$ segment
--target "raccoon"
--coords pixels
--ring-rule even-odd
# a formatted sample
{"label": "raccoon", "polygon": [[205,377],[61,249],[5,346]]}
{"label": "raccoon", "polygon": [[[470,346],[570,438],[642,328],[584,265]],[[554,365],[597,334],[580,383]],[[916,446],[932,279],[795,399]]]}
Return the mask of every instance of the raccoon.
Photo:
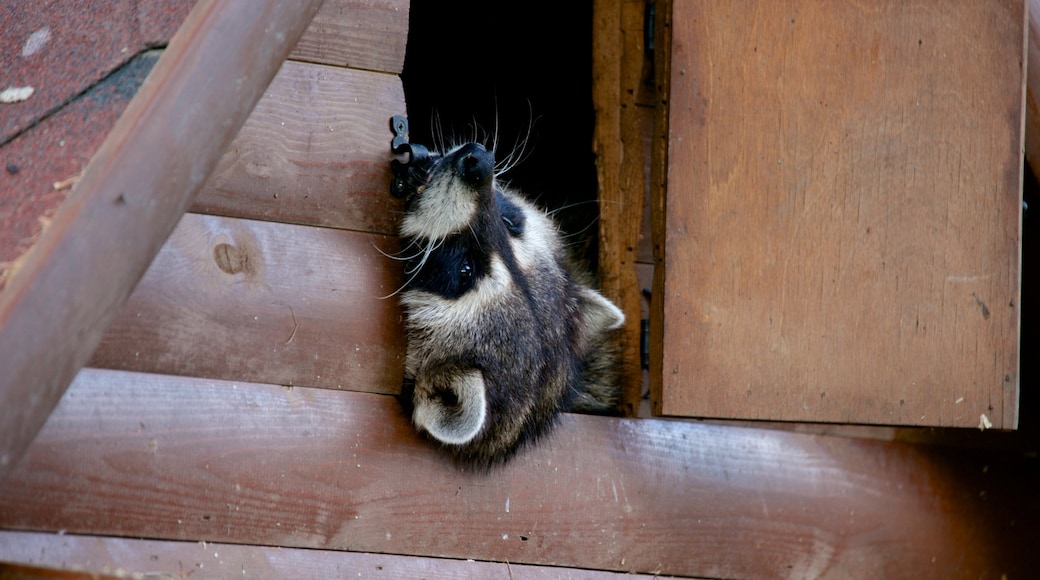
{"label": "raccoon", "polygon": [[625,321],[622,311],[590,286],[568,258],[559,230],[549,215],[497,180],[494,152],[475,142],[413,161],[404,190],[405,210],[399,228],[407,281],[399,297],[406,316],[407,347],[404,398],[418,430],[444,445],[462,460],[486,466],[509,460],[518,450],[547,434],[562,411],[612,413],[619,400],[616,331]]}

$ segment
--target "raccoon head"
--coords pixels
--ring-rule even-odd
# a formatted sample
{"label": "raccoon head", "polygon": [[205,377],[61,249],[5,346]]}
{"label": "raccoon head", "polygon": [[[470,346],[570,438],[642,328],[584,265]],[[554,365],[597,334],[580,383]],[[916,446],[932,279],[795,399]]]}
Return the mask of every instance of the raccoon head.
{"label": "raccoon head", "polygon": [[625,321],[621,311],[596,291],[576,279],[557,228],[548,215],[495,181],[495,155],[477,143],[469,143],[440,156],[431,156],[422,172],[424,182],[408,193],[400,229],[404,250],[406,284],[400,298],[405,311],[408,342],[406,377],[415,426],[462,457],[486,464],[511,457],[520,447],[546,433],[562,410],[610,411],[617,401],[617,376],[611,370],[616,357],[610,334]]}

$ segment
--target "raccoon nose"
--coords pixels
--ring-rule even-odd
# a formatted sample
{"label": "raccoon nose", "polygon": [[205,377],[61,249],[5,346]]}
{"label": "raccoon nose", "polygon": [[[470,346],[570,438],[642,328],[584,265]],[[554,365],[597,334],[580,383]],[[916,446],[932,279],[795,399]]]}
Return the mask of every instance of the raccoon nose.
{"label": "raccoon nose", "polygon": [[494,155],[478,143],[469,143],[459,150],[456,162],[456,170],[465,182],[475,187],[479,187],[488,183],[493,175],[494,165]]}

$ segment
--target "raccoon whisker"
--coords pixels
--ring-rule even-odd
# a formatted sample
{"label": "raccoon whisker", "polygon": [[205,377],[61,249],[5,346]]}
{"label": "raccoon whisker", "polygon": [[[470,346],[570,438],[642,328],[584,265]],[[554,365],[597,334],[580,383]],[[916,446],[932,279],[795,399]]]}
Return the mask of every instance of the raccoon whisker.
{"label": "raccoon whisker", "polygon": [[[602,200],[585,200],[566,204],[564,205],[545,212],[549,217],[555,218],[557,214],[563,211],[584,205],[606,203]],[[609,203],[617,203],[616,201],[612,201]]]}
{"label": "raccoon whisker", "polygon": [[[511,170],[529,157],[532,151],[528,151],[528,147],[533,130],[534,123],[533,106],[528,99],[529,115],[529,121],[526,133],[522,137],[518,137],[511,152],[504,157],[500,165],[496,165],[496,177],[505,174]],[[497,151],[497,139],[495,150]]]}
{"label": "raccoon whisker", "polygon": [[421,255],[422,255],[422,250],[416,253],[408,256],[394,255],[383,251],[377,246],[376,246],[373,241],[372,245],[381,255],[389,259],[397,261],[406,261],[411,260]]}
{"label": "raccoon whisker", "polygon": [[479,238],[476,233],[472,226],[472,223],[468,223],[467,226],[473,237],[473,239],[477,246],[478,250],[482,253],[484,253],[484,249],[480,246]]}
{"label": "raccoon whisker", "polygon": [[494,124],[491,146],[491,151],[498,152],[498,141],[500,133],[500,120],[497,101],[497,92],[495,95]]}
{"label": "raccoon whisker", "polygon": [[376,245],[374,241],[370,240],[372,247],[383,256],[389,259],[400,261],[405,261],[413,259],[421,255],[423,251],[421,247],[418,252],[409,256],[401,256],[404,252],[416,244],[411,243],[406,247],[401,250],[400,254],[396,255],[384,251]]}
{"label": "raccoon whisker", "polygon": [[580,236],[586,232],[598,223],[598,218],[593,220],[586,226],[580,230],[575,232],[567,233],[561,233],[561,239],[567,240],[568,238],[572,238]]}
{"label": "raccoon whisker", "polygon": [[415,280],[432,253],[443,244],[446,238],[439,239],[441,240],[432,241],[423,248],[422,257],[417,265],[412,269],[405,268],[405,274],[411,276],[400,287],[390,294],[379,298],[382,300],[388,299],[395,296],[411,285],[411,283]]}
{"label": "raccoon whisker", "polygon": [[432,125],[431,130],[434,140],[433,146],[436,151],[446,151],[446,143],[439,113],[435,112],[431,122]]}
{"label": "raccoon whisker", "polygon": [[[418,273],[425,265],[432,253],[442,245],[447,238],[442,238],[438,240],[431,240],[429,244],[423,249],[421,258],[418,264],[408,272],[406,269],[406,273],[412,273],[410,272]],[[409,284],[414,278],[409,280]]]}

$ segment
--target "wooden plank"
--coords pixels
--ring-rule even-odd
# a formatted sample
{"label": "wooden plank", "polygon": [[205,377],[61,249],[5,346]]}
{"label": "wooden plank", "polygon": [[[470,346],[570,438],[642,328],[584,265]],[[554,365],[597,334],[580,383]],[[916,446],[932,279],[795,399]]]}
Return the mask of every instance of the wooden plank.
{"label": "wooden plank", "polygon": [[[353,577],[446,579],[451,578],[511,578],[515,580],[562,580],[577,579],[606,580],[650,577],[592,570],[466,560],[254,546],[204,542],[178,542],[102,537],[0,531],[0,561],[98,573],[140,574],[150,577],[178,578],[190,574],[192,579],[240,577],[249,578],[340,578]],[[5,578],[0,563],[0,578]]]}
{"label": "wooden plank", "polygon": [[391,163],[389,117],[406,111],[400,78],[394,75],[350,70],[304,63],[285,62],[193,205],[192,211],[231,216],[395,234],[401,206],[389,193],[390,167]]}
{"label": "wooden plank", "polygon": [[1035,460],[966,451],[712,426],[673,421],[565,415],[553,437],[500,469],[477,473],[458,467],[416,434],[395,398],[373,394],[224,382],[85,369],[28,452],[0,489],[0,528],[402,554],[716,577],[836,576],[905,577],[1021,577],[1040,566],[1034,540],[1040,527]]}
{"label": "wooden plank", "polygon": [[642,0],[598,0],[593,7],[594,25],[593,48],[593,99],[596,116],[593,146],[596,156],[599,208],[599,278],[601,291],[625,312],[626,319],[622,334],[622,387],[621,410],[627,416],[636,416],[641,399],[641,374],[639,366],[640,308],[641,297],[635,274],[636,250],[639,244],[640,221],[632,216],[642,216],[645,185],[639,113],[636,106],[636,93],[640,87],[643,62],[643,11],[645,4]]}
{"label": "wooden plank", "polygon": [[882,424],[1014,428],[1017,422],[1023,64],[1025,14],[1022,0],[985,3],[963,1],[941,7],[927,2],[849,4],[794,0],[783,2],[710,2],[673,4],[669,164],[663,285],[654,288],[664,301],[660,412],[669,415]]}
{"label": "wooden plank", "polygon": [[0,479],[16,463],[80,367],[86,362],[120,305],[124,302],[250,112],[320,3],[212,2],[204,0],[195,6],[150,74],[151,81],[135,96],[74,187],[73,196],[64,204],[0,297],[0,419]]}
{"label": "wooden plank", "polygon": [[325,0],[324,4],[290,55],[291,59],[315,62],[342,67],[379,71],[399,74],[403,67],[408,30],[410,0]]}
{"label": "wooden plank", "polygon": [[384,256],[397,250],[397,239],[319,228],[186,214],[114,321],[91,360],[90,366],[234,380],[347,389],[395,394],[401,390],[405,349],[400,309],[395,298],[386,298],[403,284],[400,265]]}

